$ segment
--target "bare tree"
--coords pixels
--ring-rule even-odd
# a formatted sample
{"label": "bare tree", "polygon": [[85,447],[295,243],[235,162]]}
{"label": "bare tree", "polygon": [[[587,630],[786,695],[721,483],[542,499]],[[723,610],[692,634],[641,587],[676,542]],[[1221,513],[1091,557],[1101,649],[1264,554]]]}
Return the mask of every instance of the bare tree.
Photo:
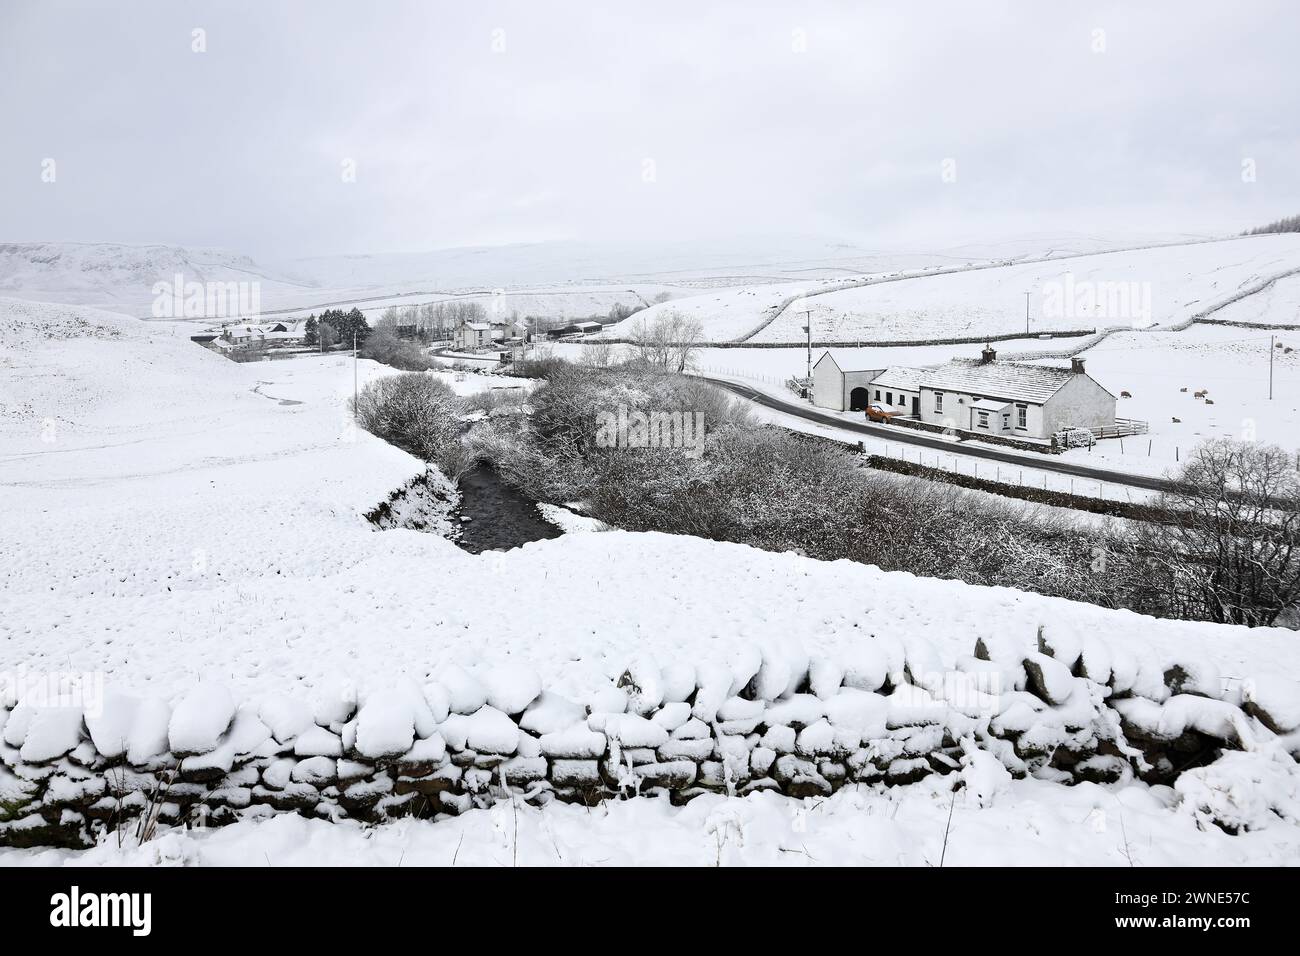
{"label": "bare tree", "polygon": [[693,366],[695,354],[703,337],[703,328],[698,320],[688,317],[676,310],[659,312],[652,320],[642,316],[633,325],[631,337],[638,359],[672,372],[683,373]]}
{"label": "bare tree", "polygon": [[612,364],[616,354],[615,346],[608,342],[599,342],[584,347],[582,354],[583,364],[595,367],[607,367]]}
{"label": "bare tree", "polygon": [[1160,496],[1155,505],[1179,514],[1182,519],[1168,524],[1140,523],[1135,547],[1176,615],[1250,626],[1270,625],[1300,602],[1300,476],[1289,454],[1276,446],[1222,439],[1200,445],[1176,477],[1176,487]]}

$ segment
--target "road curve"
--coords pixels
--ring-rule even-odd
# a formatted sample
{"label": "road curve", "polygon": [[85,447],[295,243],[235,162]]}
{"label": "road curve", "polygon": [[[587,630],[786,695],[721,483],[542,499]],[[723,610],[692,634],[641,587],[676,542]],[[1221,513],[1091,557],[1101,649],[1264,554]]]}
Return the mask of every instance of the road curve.
{"label": "road curve", "polygon": [[908,428],[844,420],[795,401],[788,402],[740,383],[703,375],[697,376],[758,404],[811,421],[904,444],[909,444],[949,453],[1059,473],[1106,483],[1157,491],[1169,490],[1172,484],[1166,480],[1061,461],[1053,456],[1044,455],[1029,459],[1025,455],[967,442],[958,443]]}

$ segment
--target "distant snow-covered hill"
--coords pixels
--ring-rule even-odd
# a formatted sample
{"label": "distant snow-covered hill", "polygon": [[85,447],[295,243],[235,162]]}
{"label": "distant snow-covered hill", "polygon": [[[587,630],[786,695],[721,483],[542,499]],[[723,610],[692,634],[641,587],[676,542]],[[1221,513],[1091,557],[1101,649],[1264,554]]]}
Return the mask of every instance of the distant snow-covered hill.
{"label": "distant snow-covered hill", "polygon": [[147,314],[156,282],[171,282],[180,274],[185,282],[259,282],[264,294],[302,290],[304,283],[294,277],[265,268],[249,257],[220,250],[198,249],[169,245],[139,245],[115,243],[38,242],[0,244],[0,295],[40,301],[118,308],[133,314]]}
{"label": "distant snow-covered hill", "polygon": [[933,270],[995,260],[1014,263],[1028,258],[1083,254],[1188,238],[1170,235],[1099,237],[1074,234],[1046,233],[1001,240],[929,248],[901,245],[887,249],[826,237],[754,237],[724,241],[707,239],[544,242],[444,249],[422,252],[331,256],[270,261],[227,251],[158,244],[34,242],[0,244],[0,295],[29,300],[110,308],[139,317],[151,317],[155,283],[176,281],[208,283],[256,282],[262,312],[304,311],[353,304],[378,310],[391,304],[412,304],[454,295],[515,295],[508,308],[521,314],[580,316],[607,311],[611,304],[645,302],[665,292],[675,300],[696,296],[737,295],[746,308],[781,294],[780,284],[831,284],[892,272]]}

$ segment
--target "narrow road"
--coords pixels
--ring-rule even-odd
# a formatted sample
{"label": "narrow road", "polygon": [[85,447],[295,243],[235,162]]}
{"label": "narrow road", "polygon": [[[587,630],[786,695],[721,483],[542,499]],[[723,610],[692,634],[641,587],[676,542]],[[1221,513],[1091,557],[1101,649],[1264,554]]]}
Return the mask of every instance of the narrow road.
{"label": "narrow road", "polygon": [[969,442],[957,442],[903,427],[846,420],[795,401],[788,402],[739,383],[704,375],[698,375],[704,379],[758,404],[811,421],[896,442],[914,445],[944,452],[1073,476],[1113,484],[1149,490],[1162,491],[1170,488],[1170,483],[1164,479],[1138,475],[1061,461],[1056,456],[1019,454]]}

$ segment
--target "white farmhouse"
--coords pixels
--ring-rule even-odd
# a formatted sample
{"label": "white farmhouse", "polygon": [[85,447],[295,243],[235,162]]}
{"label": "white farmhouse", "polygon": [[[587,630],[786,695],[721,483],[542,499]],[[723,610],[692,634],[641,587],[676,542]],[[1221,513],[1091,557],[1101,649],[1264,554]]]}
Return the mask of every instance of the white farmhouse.
{"label": "white farmhouse", "polygon": [[1081,357],[1072,359],[1070,368],[997,361],[996,351],[986,346],[979,360],[957,360],[928,369],[902,367],[864,368],[866,361],[837,350],[827,350],[813,368],[813,404],[840,411],[860,411],[870,403],[906,419],[968,432],[1043,441],[1067,426],[1096,430],[1116,426],[1116,397],[1087,374]]}
{"label": "white farmhouse", "polygon": [[929,371],[921,382],[920,421],[978,433],[1046,441],[1063,427],[1092,428],[1115,427],[1117,398],[1088,375],[1081,358],[1073,358],[1070,368],[996,361],[996,352],[987,347],[978,361],[957,360]]}

